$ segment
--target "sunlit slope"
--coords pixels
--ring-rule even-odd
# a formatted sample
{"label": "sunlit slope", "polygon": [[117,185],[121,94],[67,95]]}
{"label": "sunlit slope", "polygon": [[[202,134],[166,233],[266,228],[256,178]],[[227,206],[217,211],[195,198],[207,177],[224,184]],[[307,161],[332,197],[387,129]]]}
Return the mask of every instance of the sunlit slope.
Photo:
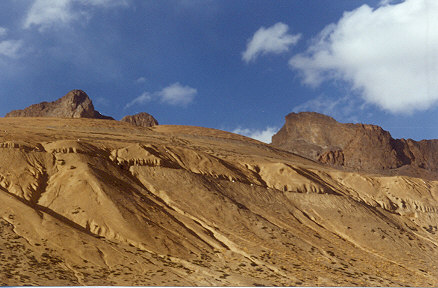
{"label": "sunlit slope", "polygon": [[239,285],[303,285],[438,286],[438,213],[438,182],[401,176],[391,177],[336,170],[245,137],[213,129],[184,126],[156,126],[152,128],[141,128],[117,121],[85,119],[0,118],[0,285],[6,285]]}

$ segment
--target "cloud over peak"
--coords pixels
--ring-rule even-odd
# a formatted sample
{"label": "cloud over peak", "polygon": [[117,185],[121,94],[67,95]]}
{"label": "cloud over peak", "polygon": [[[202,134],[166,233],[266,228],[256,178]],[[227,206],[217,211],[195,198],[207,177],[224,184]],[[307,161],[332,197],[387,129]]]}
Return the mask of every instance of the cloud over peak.
{"label": "cloud over peak", "polygon": [[427,109],[437,102],[438,98],[438,66],[438,34],[433,32],[438,29],[438,18],[433,16],[438,14],[438,2],[434,0],[407,0],[401,3],[391,5],[391,1],[384,1],[384,5],[374,9],[366,5],[344,14],[337,24],[328,25],[315,39],[313,43],[306,52],[295,56],[289,61],[291,67],[301,72],[304,83],[316,87],[326,80],[341,80],[350,84],[352,89],[359,92],[365,101],[393,113],[410,113],[414,111]]}
{"label": "cloud over peak", "polygon": [[262,27],[254,33],[253,37],[248,41],[246,49],[242,54],[242,60],[248,63],[255,60],[258,56],[268,54],[270,53],[275,54],[279,54],[288,51],[290,46],[294,45],[298,42],[302,35],[298,34],[293,35],[287,33],[289,29],[288,25],[280,22],[268,28]]}
{"label": "cloud over peak", "polygon": [[197,89],[193,88],[189,86],[184,86],[177,82],[162,89],[162,90],[151,93],[149,92],[143,92],[142,94],[125,105],[125,109],[137,104],[139,105],[143,105],[149,102],[156,100],[162,103],[168,104],[174,106],[180,106],[184,107],[191,103],[194,99],[197,93]]}
{"label": "cloud over peak", "polygon": [[125,109],[135,105],[143,105],[149,102],[153,99],[151,94],[148,92],[143,92],[142,94],[131,101],[125,105]]}
{"label": "cloud over peak", "polygon": [[275,127],[271,127],[267,126],[264,130],[255,129],[243,128],[240,127],[233,130],[232,133],[243,135],[268,144],[271,143],[273,135],[278,132],[279,128]]}

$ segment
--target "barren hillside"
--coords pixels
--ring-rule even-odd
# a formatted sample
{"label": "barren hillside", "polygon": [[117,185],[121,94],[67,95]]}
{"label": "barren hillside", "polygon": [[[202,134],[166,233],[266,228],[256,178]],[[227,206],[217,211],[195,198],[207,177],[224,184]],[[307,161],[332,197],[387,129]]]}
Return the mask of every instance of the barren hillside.
{"label": "barren hillside", "polygon": [[218,285],[357,286],[438,286],[438,181],[404,176],[389,176],[337,170],[245,137],[213,129],[183,126],[157,126],[146,128],[112,120],[36,118],[0,118],[0,285]]}

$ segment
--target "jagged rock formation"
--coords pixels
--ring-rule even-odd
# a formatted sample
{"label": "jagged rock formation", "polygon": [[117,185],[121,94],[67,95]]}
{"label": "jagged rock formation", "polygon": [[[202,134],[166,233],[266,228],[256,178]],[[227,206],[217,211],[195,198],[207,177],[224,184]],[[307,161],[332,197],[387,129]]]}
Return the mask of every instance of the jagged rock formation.
{"label": "jagged rock formation", "polygon": [[95,110],[91,100],[85,92],[81,90],[72,90],[58,100],[51,102],[44,102],[32,105],[22,110],[14,110],[6,114],[6,117],[47,117],[70,118],[87,118],[104,119],[115,120],[111,117],[102,115],[97,111]]}
{"label": "jagged rock formation", "polygon": [[133,115],[129,115],[124,117],[119,121],[127,122],[132,124],[136,126],[147,127],[151,127],[157,125],[158,125],[158,121],[151,115],[147,113],[143,112]]}
{"label": "jagged rock formation", "polygon": [[418,141],[392,138],[390,133],[375,125],[357,124],[343,124],[328,116],[312,112],[304,112],[300,113],[292,113],[286,116],[286,122],[279,132],[272,137],[272,145],[323,163],[338,166],[343,166],[356,169],[371,171],[379,171],[391,169],[401,169],[408,170],[413,173],[423,170],[434,173],[438,171],[438,140],[428,140]]}
{"label": "jagged rock formation", "polygon": [[[405,176],[387,176],[336,169],[235,134],[207,128],[161,125],[145,128],[118,121],[102,121],[94,119],[0,118],[0,286],[32,285],[53,286],[87,285],[92,286],[259,286],[438,286],[438,181]],[[342,153],[334,151],[326,156],[327,161],[341,161]]]}

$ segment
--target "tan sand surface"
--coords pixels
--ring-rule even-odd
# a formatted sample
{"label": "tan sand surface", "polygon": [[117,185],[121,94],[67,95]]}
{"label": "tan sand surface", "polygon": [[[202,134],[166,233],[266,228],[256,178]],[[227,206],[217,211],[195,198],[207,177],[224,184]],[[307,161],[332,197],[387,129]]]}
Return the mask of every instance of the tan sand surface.
{"label": "tan sand surface", "polygon": [[38,118],[0,118],[0,285],[122,285],[161,286],[165,285],[242,286],[268,285],[293,286],[438,286],[438,181],[404,176],[388,176],[335,169],[245,137],[218,130],[198,127],[161,125],[146,129],[114,120]]}

